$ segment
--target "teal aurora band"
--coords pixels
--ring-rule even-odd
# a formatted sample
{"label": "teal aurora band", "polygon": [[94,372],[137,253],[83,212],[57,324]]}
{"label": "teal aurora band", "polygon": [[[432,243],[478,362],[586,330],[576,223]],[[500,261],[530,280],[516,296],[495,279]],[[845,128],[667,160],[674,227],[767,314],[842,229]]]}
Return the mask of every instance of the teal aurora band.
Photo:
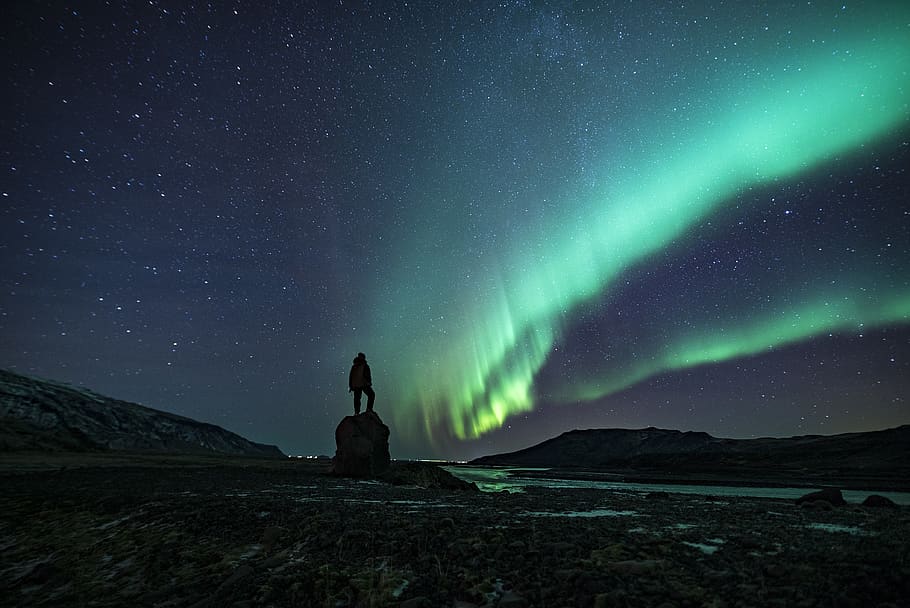
{"label": "teal aurora band", "polygon": [[[910,37],[906,33],[907,8],[842,18],[835,45],[822,43],[827,32],[805,24],[784,54],[747,46],[739,51],[755,58],[749,70],[692,71],[704,77],[706,88],[688,99],[663,98],[643,104],[641,122],[631,124],[623,142],[597,156],[597,185],[587,188],[569,186],[537,196],[554,196],[551,211],[515,226],[503,221],[499,228],[504,237],[473,249],[454,236],[467,219],[454,211],[438,230],[406,245],[422,255],[419,263],[401,264],[395,289],[385,291],[375,302],[369,332],[380,337],[370,356],[386,362],[386,385],[396,387],[394,412],[398,428],[423,429],[429,437],[475,438],[502,426],[512,416],[535,408],[535,378],[584,308],[609,299],[625,274],[691,237],[693,228],[734,207],[740,211],[750,189],[789,180],[838,162],[868,145],[886,140],[906,128],[910,98]],[[750,300],[725,297],[720,316],[676,322],[658,319],[659,339],[646,340],[634,357],[618,358],[566,380],[554,394],[559,402],[570,403],[603,397],[660,373],[747,356],[826,334],[906,323],[910,314],[910,291],[906,284],[880,284],[875,277],[858,271],[775,286],[780,298],[756,308]],[[447,197],[445,182],[430,196]]]}

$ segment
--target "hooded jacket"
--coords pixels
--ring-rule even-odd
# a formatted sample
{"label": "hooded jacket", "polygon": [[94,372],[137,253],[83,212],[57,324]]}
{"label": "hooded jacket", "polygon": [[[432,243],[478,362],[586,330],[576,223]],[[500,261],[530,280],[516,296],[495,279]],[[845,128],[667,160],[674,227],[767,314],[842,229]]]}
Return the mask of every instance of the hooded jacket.
{"label": "hooded jacket", "polygon": [[350,372],[349,379],[349,389],[361,389],[371,385],[371,374],[369,366],[366,361],[365,357],[357,357],[353,361],[353,365]]}

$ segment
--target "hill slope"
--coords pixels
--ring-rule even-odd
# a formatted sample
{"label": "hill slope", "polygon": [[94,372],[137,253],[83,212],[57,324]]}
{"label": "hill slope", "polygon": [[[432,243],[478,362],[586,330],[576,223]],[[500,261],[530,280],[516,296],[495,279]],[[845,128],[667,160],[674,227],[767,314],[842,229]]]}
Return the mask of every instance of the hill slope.
{"label": "hill slope", "polygon": [[910,424],[891,429],[827,436],[810,435],[787,438],[733,439],[716,438],[704,432],[687,432],[650,428],[636,430],[622,429],[573,430],[520,451],[483,457],[470,462],[476,465],[628,470],[666,473],[770,476],[855,477],[889,479],[906,485],[910,479]]}
{"label": "hill slope", "polygon": [[0,451],[18,450],[71,451],[119,451],[173,453],[211,453],[263,457],[284,457],[277,447],[255,443],[215,425],[103,396],[85,389],[78,389],[65,384],[33,378],[0,369]]}

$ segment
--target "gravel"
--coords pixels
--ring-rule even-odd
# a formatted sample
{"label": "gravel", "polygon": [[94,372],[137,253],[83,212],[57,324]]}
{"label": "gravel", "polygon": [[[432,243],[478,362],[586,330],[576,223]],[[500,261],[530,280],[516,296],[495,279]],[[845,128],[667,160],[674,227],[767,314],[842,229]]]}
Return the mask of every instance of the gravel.
{"label": "gravel", "polygon": [[[101,466],[0,475],[0,606],[158,606],[481,607],[500,608],[580,606],[743,607],[899,606],[910,594],[910,507],[879,509],[852,505],[821,509],[802,508],[790,501],[748,498],[721,500],[673,493],[659,496],[598,490],[529,488],[524,493],[484,493],[428,487],[334,478],[313,464],[241,462],[211,466]],[[416,475],[416,484],[434,476]]]}

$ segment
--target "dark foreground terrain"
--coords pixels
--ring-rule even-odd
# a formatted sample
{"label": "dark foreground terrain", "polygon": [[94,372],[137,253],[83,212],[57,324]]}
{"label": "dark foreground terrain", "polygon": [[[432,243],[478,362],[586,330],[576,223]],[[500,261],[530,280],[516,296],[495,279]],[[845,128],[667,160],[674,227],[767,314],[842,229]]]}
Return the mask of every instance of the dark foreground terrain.
{"label": "dark foreground terrain", "polygon": [[789,501],[765,499],[716,499],[692,496],[530,488],[523,494],[488,494],[338,479],[324,475],[325,462],[101,458],[60,469],[66,459],[42,460],[0,461],[0,606],[349,606],[460,607],[659,606],[799,606],[900,606],[910,595],[910,508],[876,509],[857,506],[801,508]]}

